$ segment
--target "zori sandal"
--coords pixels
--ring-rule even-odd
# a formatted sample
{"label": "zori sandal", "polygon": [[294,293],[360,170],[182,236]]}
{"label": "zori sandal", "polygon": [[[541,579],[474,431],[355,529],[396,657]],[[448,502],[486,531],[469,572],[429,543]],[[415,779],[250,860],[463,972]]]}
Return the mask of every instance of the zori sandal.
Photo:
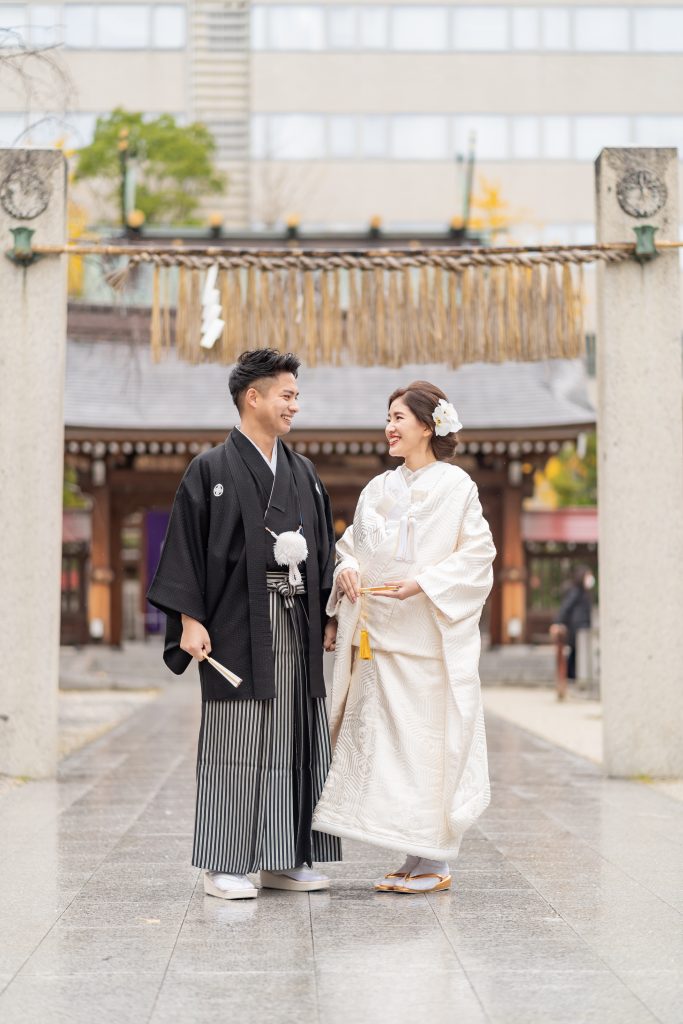
{"label": "zori sandal", "polygon": [[375,890],[380,892],[397,891],[398,882],[392,883],[390,879],[405,880],[409,874],[407,872],[397,872],[389,873],[377,882],[374,885]]}
{"label": "zori sandal", "polygon": [[[415,875],[407,875],[403,885],[394,887],[393,891],[401,893],[422,894],[441,891],[445,891],[451,889],[452,876],[433,873]],[[421,879],[437,879],[436,885],[425,887],[411,887],[408,883],[413,880],[417,881]]]}

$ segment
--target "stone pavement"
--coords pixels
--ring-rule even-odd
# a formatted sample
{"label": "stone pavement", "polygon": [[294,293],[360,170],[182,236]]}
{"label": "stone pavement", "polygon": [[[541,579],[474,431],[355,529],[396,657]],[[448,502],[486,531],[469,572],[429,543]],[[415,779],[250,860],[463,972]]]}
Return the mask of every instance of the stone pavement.
{"label": "stone pavement", "polygon": [[681,1021],[683,807],[641,784],[603,779],[595,765],[492,716],[488,724],[493,790],[492,806],[466,839],[455,872],[455,891],[426,897],[375,894],[369,882],[396,862],[396,855],[346,842],[344,863],[334,866],[332,891],[308,895],[267,891],[249,903],[225,903],[202,895],[198,871],[189,866],[198,703],[196,684],[190,679],[166,685],[159,696],[93,743],[62,761],[59,783],[30,783],[5,793],[0,800],[0,1020],[5,1024],[211,1024],[221,1022],[360,1024],[373,1021],[397,1024],[537,1024],[632,1024]]}

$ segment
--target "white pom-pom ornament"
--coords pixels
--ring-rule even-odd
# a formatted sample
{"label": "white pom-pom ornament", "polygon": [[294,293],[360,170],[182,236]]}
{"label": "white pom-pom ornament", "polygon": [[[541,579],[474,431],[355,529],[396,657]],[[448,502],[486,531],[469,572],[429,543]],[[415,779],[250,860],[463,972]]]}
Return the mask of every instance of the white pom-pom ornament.
{"label": "white pom-pom ornament", "polygon": [[274,556],[277,564],[289,567],[289,581],[292,586],[299,586],[303,581],[298,565],[307,559],[308,551],[306,540],[300,531],[287,531],[278,535],[274,545]]}

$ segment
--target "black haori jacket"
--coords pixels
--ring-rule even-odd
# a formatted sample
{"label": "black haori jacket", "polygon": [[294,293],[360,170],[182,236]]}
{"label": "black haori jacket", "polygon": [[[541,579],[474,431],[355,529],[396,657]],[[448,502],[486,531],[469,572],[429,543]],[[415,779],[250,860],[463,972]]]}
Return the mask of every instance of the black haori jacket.
{"label": "black haori jacket", "polygon": [[[212,643],[212,656],[244,680],[237,690],[206,662],[199,663],[203,700],[271,699],[276,696],[273,652],[266,578],[272,542],[264,528],[265,491],[258,481],[274,480],[269,467],[249,439],[234,430],[223,444],[201,454],[191,462],[178,488],[157,570],[147,595],[149,602],[167,615],[164,661],[175,674],[183,673],[193,658],[179,647],[182,631],[181,614],[186,614],[205,624]],[[277,468],[267,524],[277,533],[297,526],[300,514],[308,550],[306,568],[309,633],[308,681],[311,697],[325,697],[322,663],[324,612],[331,587],[335,556],[334,534],[329,498],[311,462],[279,442]],[[296,523],[292,522],[292,493],[297,500]]]}

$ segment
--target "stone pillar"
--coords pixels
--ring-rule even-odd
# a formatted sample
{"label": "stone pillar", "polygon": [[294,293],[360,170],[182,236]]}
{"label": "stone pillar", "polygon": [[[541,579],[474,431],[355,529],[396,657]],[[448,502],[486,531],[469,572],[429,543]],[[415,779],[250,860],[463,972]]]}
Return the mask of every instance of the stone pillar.
{"label": "stone pillar", "polygon": [[63,244],[66,236],[66,161],[57,150],[0,150],[0,467],[0,773],[37,778],[53,776],[57,760],[57,709],[59,654],[62,506],[64,446],[63,403],[66,326],[66,258],[48,256],[28,266],[18,266],[4,256],[14,243],[9,229],[22,226],[35,229],[33,244]]}
{"label": "stone pillar", "polygon": [[[601,674],[606,772],[615,776],[683,777],[683,452],[680,279],[679,253],[675,249],[641,265],[634,260],[612,265],[599,264],[597,358],[598,375],[600,622]],[[678,161],[675,149],[603,149],[596,166],[598,242],[634,241],[633,228],[643,223],[658,226],[657,240],[676,240],[678,231]]]}

